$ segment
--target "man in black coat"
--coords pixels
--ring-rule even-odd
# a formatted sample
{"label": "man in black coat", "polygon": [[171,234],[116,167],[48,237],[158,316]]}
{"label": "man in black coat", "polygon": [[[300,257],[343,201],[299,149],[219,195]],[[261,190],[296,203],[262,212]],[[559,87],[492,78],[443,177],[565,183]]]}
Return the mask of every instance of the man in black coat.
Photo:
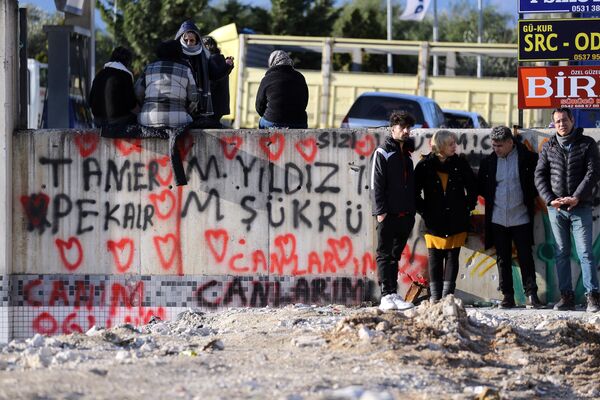
{"label": "man in black coat", "polygon": [[504,126],[499,126],[492,129],[491,136],[492,146],[494,151],[481,162],[478,177],[479,193],[485,198],[485,249],[495,246],[499,276],[499,289],[503,293],[502,308],[511,308],[515,307],[512,273],[512,248],[515,244],[528,306],[541,309],[542,305],[538,297],[535,270],[535,265],[532,253],[533,239],[534,206],[537,193],[534,182],[534,174],[538,157],[536,153],[530,151],[522,144],[514,139],[510,129]]}
{"label": "man in black coat", "polygon": [[378,147],[373,155],[373,161],[371,175],[372,214],[377,220],[377,233],[378,243],[376,253],[378,280],[381,290],[381,301],[380,308],[384,311],[395,309],[407,309],[413,307],[412,303],[405,302],[397,295],[398,265],[402,253],[415,222],[415,192],[414,171],[411,153],[414,149],[414,140],[409,137],[410,129],[415,124],[415,119],[405,111],[398,111],[391,114],[390,119],[391,133],[386,136],[384,144]]}
{"label": "man in black coat", "polygon": [[126,48],[119,46],[113,50],[109,62],[105,64],[103,69],[98,73],[94,79],[91,90],[89,103],[94,117],[94,121],[97,126],[101,126],[111,124],[137,124],[137,119],[135,113],[139,109],[135,95],[133,84],[133,75],[129,70],[132,59],[132,52]]}
{"label": "man in black coat", "polygon": [[555,253],[557,274],[561,299],[554,307],[555,310],[573,310],[575,306],[571,272],[571,232],[573,237],[581,267],[583,285],[586,291],[587,311],[592,312],[600,311],[600,295],[597,268],[594,258],[592,245],[593,239],[593,218],[592,213],[594,194],[600,175],[600,157],[597,144],[593,138],[583,135],[583,128],[574,129],[574,119],[570,108],[558,108],[553,111],[552,116],[557,132],[543,147],[535,172],[535,183],[540,195],[548,207],[548,213],[555,242]]}

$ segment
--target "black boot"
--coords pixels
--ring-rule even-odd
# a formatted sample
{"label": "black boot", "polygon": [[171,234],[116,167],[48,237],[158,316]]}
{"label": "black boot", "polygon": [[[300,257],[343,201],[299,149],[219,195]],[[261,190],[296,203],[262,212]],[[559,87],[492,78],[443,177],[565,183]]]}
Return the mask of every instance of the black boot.
{"label": "black boot", "polygon": [[600,293],[596,292],[591,292],[586,294],[587,305],[586,312],[596,312],[600,311]]}
{"label": "black boot", "polygon": [[571,290],[570,292],[563,292],[561,293],[561,297],[558,303],[555,304],[553,309],[559,311],[570,311],[575,310],[575,301],[574,294]]}
{"label": "black boot", "polygon": [[456,287],[456,283],[451,281],[444,281],[443,284],[442,297],[444,297],[450,294],[454,294],[455,289]]}
{"label": "black boot", "polygon": [[515,308],[516,304],[514,298],[514,294],[504,294],[503,299],[500,304],[500,308],[503,309],[508,309]]}
{"label": "black boot", "polygon": [[441,299],[442,295],[442,283],[440,282],[431,282],[429,283],[430,295],[430,300],[432,303],[436,303]]}
{"label": "black boot", "polygon": [[526,308],[530,308],[537,309],[544,308],[544,306],[539,299],[537,295],[537,293],[533,293],[529,295],[527,295],[526,304]]}

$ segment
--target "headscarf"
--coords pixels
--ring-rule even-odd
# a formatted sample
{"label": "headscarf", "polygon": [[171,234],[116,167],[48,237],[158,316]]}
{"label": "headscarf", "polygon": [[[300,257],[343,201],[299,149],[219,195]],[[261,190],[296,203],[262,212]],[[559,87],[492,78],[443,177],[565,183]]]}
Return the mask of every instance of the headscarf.
{"label": "headscarf", "polygon": [[291,59],[287,53],[281,50],[275,50],[270,54],[268,62],[268,67],[270,68],[274,66],[283,65],[288,65],[293,67],[294,64],[292,59]]}
{"label": "headscarf", "polygon": [[[184,54],[189,56],[193,56],[201,54],[204,48],[202,41],[202,36],[197,26],[190,20],[186,20],[188,21],[183,22],[178,31],[175,37],[176,40],[179,40]],[[193,46],[189,46],[183,41],[183,37],[185,33],[192,33],[196,35],[197,39],[197,43]]]}

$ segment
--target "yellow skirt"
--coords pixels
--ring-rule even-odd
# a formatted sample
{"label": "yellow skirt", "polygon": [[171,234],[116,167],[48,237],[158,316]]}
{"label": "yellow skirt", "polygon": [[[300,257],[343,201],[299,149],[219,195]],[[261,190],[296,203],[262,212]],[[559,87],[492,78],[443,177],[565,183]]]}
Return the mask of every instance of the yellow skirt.
{"label": "yellow skirt", "polygon": [[440,237],[429,234],[425,234],[424,236],[426,243],[426,247],[432,249],[451,249],[460,247],[464,245],[466,241],[467,236],[467,232],[461,232],[448,237]]}

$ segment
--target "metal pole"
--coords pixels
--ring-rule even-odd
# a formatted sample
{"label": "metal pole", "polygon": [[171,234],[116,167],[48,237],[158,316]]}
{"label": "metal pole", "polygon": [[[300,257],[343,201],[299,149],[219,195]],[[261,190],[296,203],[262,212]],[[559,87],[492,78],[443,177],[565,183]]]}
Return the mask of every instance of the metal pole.
{"label": "metal pole", "polygon": [[[483,0],[478,0],[478,36],[477,40],[480,44],[482,43],[483,25]],[[477,77],[481,79],[483,72],[482,67],[483,69],[482,62],[482,56],[478,54],[477,59]]]}
{"label": "metal pole", "polygon": [[[392,40],[392,11],[391,0],[387,0],[387,40],[390,41]],[[387,70],[389,74],[393,73],[393,63],[392,54],[388,52],[387,57]]]}
{"label": "metal pole", "polygon": [[27,8],[18,8],[19,22],[19,83],[19,110],[18,129],[28,129],[28,106],[29,102],[28,95],[28,73],[27,50]]}
{"label": "metal pole", "polygon": [[[433,42],[437,42],[438,40],[438,27],[437,4],[437,0],[433,0],[433,12],[434,16],[433,33]],[[438,76],[439,74],[438,55],[434,53],[433,58],[433,76]]]}

